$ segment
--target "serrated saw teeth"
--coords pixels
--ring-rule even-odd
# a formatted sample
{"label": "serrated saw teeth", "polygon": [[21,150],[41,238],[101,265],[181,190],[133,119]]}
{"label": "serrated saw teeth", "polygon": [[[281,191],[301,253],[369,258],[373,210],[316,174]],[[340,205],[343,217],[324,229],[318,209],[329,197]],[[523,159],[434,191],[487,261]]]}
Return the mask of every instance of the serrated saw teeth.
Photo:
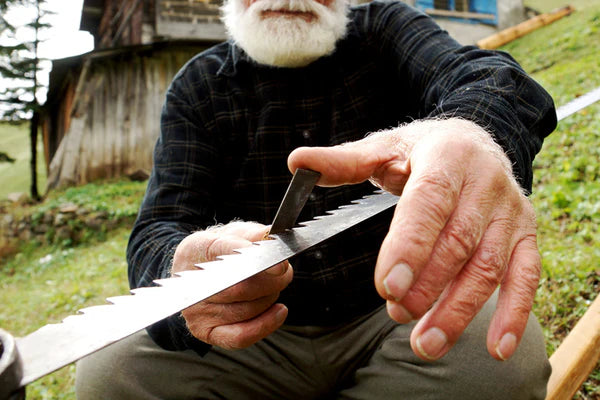
{"label": "serrated saw teeth", "polygon": [[[107,304],[83,309],[81,314],[67,317],[63,323],[47,325],[18,340],[17,345],[22,360],[23,376],[19,385],[24,386],[39,378],[129,335],[180,311],[279,263],[395,205],[399,197],[386,193],[363,198],[359,203],[328,213],[311,221],[303,222],[301,226],[275,235],[275,240],[262,241],[239,250],[237,254],[223,256],[220,260],[196,264],[197,269],[182,272],[171,278],[159,279],[154,282],[156,286],[133,289],[130,296],[110,297]],[[49,347],[62,350],[48,352]]]}

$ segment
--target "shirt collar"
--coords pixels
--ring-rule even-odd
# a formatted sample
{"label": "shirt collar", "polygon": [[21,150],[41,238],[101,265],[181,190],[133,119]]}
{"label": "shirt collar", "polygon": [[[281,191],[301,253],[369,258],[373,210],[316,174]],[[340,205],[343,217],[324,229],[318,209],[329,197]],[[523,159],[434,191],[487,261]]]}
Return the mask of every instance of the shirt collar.
{"label": "shirt collar", "polygon": [[238,46],[234,43],[232,39],[227,40],[228,50],[224,61],[222,65],[217,72],[217,75],[223,75],[231,77],[237,74],[239,67],[245,63],[253,63],[249,56]]}

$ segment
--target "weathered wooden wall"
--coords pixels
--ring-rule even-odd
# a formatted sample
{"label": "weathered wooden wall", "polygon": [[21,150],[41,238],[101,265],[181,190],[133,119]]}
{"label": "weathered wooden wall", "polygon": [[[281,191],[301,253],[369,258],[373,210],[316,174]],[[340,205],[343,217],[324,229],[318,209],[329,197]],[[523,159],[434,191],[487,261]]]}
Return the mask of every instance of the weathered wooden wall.
{"label": "weathered wooden wall", "polygon": [[217,40],[224,40],[226,36],[224,27],[220,21],[220,13],[219,8],[223,4],[223,0],[156,0],[156,15],[155,19],[156,23],[155,27],[157,36],[176,38],[193,38]]}
{"label": "weathered wooden wall", "polygon": [[84,61],[78,77],[80,81],[67,84],[61,102],[54,110],[52,132],[46,132],[46,137],[62,138],[50,163],[48,183],[49,188],[85,183],[99,179],[135,174],[140,171],[147,173],[151,170],[153,148],[159,132],[160,113],[166,90],[173,76],[188,59],[207,46],[164,47],[142,52],[125,52],[117,56],[91,57]]}
{"label": "weathered wooden wall", "polygon": [[154,0],[104,0],[102,17],[97,32],[95,33],[96,45],[97,48],[111,48],[117,46],[136,45],[142,43],[142,26],[144,22],[154,24]]}

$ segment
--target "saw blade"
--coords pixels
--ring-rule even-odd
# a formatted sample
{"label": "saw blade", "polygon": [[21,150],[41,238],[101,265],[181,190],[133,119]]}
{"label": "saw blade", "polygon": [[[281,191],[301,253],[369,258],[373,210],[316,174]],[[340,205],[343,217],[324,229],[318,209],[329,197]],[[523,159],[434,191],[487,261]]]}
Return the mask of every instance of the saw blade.
{"label": "saw blade", "polygon": [[600,87],[592,90],[562,106],[557,109],[557,120],[560,121],[573,114],[600,100]]}
{"label": "saw blade", "polygon": [[236,250],[237,254],[221,256],[218,260],[196,265],[198,270],[185,271],[172,278],[156,280],[157,286],[131,290],[131,294],[107,299],[110,304],[91,307],[81,310],[79,315],[69,316],[60,323],[47,325],[24,337],[15,339],[20,356],[23,372],[20,386],[25,386],[39,378],[180,311],[293,256],[395,205],[400,197],[380,191],[309,221],[301,223],[299,227],[271,236],[273,240],[257,242],[252,246]]}

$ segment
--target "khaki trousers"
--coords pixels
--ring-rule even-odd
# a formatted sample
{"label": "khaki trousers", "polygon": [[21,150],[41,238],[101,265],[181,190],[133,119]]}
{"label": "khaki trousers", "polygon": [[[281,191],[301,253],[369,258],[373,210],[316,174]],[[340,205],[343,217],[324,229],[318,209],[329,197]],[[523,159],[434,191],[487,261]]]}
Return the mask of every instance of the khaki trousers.
{"label": "khaki trousers", "polygon": [[265,339],[244,350],[227,351],[214,347],[202,358],[192,351],[174,352],[166,351],[156,346],[144,330],[80,361],[77,368],[76,387],[78,398],[84,400],[97,399],[124,400],[141,399],[370,399],[462,399],[497,400],[544,399],[550,369],[540,328],[534,317],[530,316],[528,327],[520,347],[510,360],[503,362],[495,361],[486,351],[486,334],[494,303],[491,299],[449,353],[437,362],[425,362],[416,357],[410,349],[409,337],[413,324],[399,325],[390,320],[384,307],[347,325],[336,327],[305,327],[285,326]]}

